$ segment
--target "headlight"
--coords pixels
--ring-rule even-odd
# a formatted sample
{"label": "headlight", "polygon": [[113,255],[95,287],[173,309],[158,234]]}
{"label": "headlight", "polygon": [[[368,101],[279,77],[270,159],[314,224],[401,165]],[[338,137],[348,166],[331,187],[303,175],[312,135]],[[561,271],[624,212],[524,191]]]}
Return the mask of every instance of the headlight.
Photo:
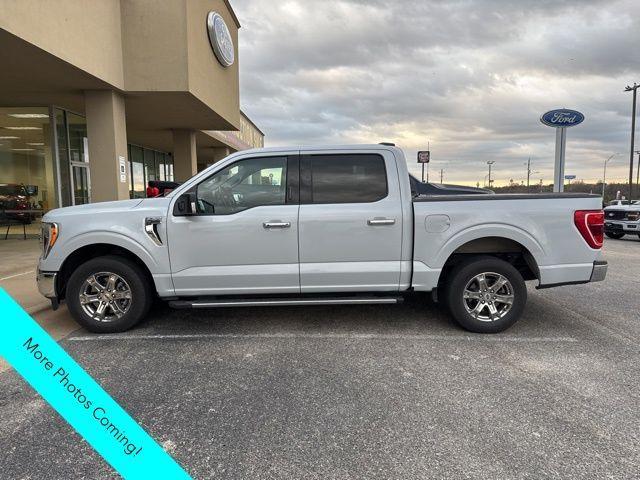
{"label": "headlight", "polygon": [[636,211],[632,212],[628,212],[627,215],[627,219],[631,221],[637,221],[640,217],[640,211]]}
{"label": "headlight", "polygon": [[47,257],[49,253],[55,244],[59,235],[59,227],[57,223],[49,222],[43,222],[42,225],[42,233],[43,259]]}

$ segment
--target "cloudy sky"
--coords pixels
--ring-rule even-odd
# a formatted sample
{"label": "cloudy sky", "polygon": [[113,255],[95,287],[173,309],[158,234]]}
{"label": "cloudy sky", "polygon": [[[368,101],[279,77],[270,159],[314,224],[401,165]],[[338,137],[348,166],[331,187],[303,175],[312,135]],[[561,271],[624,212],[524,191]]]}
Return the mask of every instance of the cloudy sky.
{"label": "cloudy sky", "polygon": [[463,0],[459,1],[269,0],[235,0],[231,1],[242,25],[240,36],[241,102],[243,109],[266,133],[266,146],[287,145],[395,142],[404,149],[413,173],[420,175],[415,152],[431,142],[432,172],[444,169],[445,183],[482,183],[487,171],[486,160],[494,160],[495,181],[502,185],[512,178],[519,182],[526,177],[526,160],[531,156],[534,182],[552,183],[555,130],[539,123],[540,115],[550,109],[564,107],[583,111],[587,120],[581,125],[568,130],[566,173],[588,181],[601,180],[603,160],[613,153],[621,153],[608,164],[608,181],[628,177],[631,94],[622,92],[627,84],[640,81],[640,0]]}

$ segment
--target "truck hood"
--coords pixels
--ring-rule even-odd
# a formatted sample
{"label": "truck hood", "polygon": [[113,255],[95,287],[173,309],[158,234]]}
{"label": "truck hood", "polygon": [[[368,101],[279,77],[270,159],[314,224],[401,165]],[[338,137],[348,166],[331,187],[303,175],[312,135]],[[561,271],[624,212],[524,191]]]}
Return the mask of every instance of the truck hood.
{"label": "truck hood", "polygon": [[136,207],[144,200],[142,199],[130,199],[132,200],[127,200],[93,203],[55,209],[50,211],[43,216],[43,221],[53,221],[57,219],[67,217],[79,215],[93,215],[108,212],[126,211]]}
{"label": "truck hood", "polygon": [[50,211],[43,216],[43,222],[54,221],[84,215],[98,215],[108,213],[115,213],[129,211],[136,209],[159,209],[163,210],[167,208],[170,202],[170,198],[162,197],[157,198],[137,199],[93,203],[56,209]]}
{"label": "truck hood", "polygon": [[640,211],[640,204],[633,204],[631,205],[627,205],[611,206],[604,208],[604,212],[621,211],[625,212],[632,211]]}

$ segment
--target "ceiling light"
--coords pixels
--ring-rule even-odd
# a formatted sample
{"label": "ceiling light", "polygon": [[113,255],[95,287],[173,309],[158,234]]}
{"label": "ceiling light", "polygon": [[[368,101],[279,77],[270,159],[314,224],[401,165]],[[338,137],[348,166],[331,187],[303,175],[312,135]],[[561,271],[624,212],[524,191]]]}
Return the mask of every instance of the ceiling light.
{"label": "ceiling light", "polygon": [[0,140],[9,140],[18,139],[21,137],[13,136],[0,136]]}
{"label": "ceiling light", "polygon": [[12,151],[33,151],[36,149],[30,148],[13,148]]}
{"label": "ceiling light", "polygon": [[34,113],[16,113],[12,114],[7,115],[16,118],[28,119],[43,118],[48,118],[49,116],[48,114]]}
{"label": "ceiling light", "polygon": [[41,127],[33,126],[5,126],[7,127],[2,127],[9,130],[39,130],[43,129]]}
{"label": "ceiling light", "polygon": [[44,146],[45,144],[41,142],[28,142],[25,144],[32,146]]}

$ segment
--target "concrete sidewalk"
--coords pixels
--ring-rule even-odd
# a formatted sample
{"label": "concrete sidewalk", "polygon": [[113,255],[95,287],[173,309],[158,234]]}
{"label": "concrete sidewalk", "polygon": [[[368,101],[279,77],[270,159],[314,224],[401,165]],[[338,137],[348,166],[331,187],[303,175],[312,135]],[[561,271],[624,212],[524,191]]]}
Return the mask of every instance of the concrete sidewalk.
{"label": "concrete sidewalk", "polygon": [[[50,302],[40,295],[37,289],[36,280],[36,267],[41,248],[38,240],[34,239],[21,240],[15,239],[0,240],[0,286],[26,310],[54,339],[59,340],[65,337],[70,333],[80,328],[76,322],[72,319],[65,304],[55,311],[52,310]],[[0,359],[0,372],[9,368],[8,364]]]}

